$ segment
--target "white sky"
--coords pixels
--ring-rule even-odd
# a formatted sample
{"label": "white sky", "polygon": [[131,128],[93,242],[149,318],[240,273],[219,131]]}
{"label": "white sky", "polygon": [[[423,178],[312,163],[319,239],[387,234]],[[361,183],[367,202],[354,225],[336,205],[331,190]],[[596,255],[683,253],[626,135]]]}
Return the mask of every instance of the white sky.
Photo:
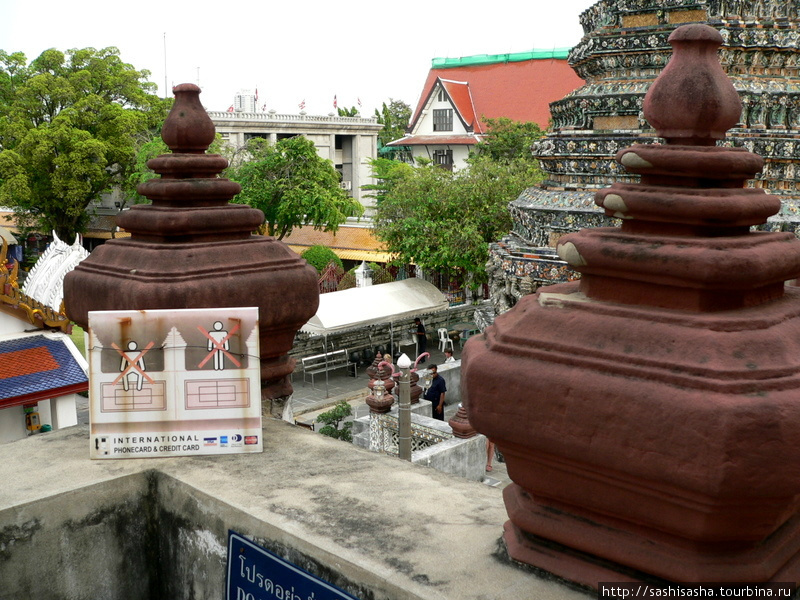
{"label": "white sky", "polygon": [[137,0],[127,3],[113,1],[0,0],[0,50],[24,52],[29,62],[47,48],[119,47],[123,61],[151,72],[150,80],[159,85],[159,94],[163,96],[166,78],[169,87],[184,82],[198,83],[203,89],[201,99],[208,110],[227,110],[238,90],[258,88],[260,106],[286,113],[298,113],[300,100],[305,100],[308,114],[326,114],[333,111],[333,96],[337,95],[339,106],[355,106],[360,97],[365,117],[391,97],[415,106],[433,58],[503,53],[574,46],[583,36],[578,15],[597,0],[462,0],[454,2],[434,2],[418,0],[343,0],[322,2],[318,0],[241,0],[233,2],[198,0]]}

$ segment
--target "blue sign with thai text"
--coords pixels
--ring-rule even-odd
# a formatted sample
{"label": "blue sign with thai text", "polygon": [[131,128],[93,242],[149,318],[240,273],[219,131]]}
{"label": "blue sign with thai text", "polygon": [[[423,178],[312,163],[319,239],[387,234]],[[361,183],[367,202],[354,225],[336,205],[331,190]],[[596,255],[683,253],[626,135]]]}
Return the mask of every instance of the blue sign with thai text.
{"label": "blue sign with thai text", "polygon": [[227,600],[358,600],[353,596],[322,580],[250,541],[231,530],[229,532],[227,574]]}

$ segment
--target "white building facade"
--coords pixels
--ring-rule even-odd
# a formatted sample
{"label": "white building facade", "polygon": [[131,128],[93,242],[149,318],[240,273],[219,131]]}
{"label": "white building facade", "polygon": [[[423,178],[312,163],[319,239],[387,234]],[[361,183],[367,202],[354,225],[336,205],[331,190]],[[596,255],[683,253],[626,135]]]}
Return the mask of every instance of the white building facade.
{"label": "white building facade", "polygon": [[235,148],[243,147],[249,139],[256,137],[265,138],[274,143],[281,139],[302,135],[311,140],[322,158],[330,160],[341,175],[341,185],[349,194],[367,208],[374,206],[374,199],[365,197],[361,187],[375,182],[371,174],[370,161],[377,157],[377,136],[383,126],[374,118],[308,115],[302,112],[298,114],[279,114],[273,111],[267,112],[210,112],[208,112],[218,132],[226,143]]}

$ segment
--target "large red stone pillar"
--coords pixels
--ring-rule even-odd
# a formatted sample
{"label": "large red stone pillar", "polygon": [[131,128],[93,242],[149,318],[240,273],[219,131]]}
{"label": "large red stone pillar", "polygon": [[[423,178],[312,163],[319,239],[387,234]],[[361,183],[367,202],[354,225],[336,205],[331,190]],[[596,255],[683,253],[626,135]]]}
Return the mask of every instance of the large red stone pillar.
{"label": "large red stone pillar", "polygon": [[152,205],[137,205],[119,215],[117,221],[132,237],[110,241],[94,250],[64,281],[67,316],[86,329],[90,310],[168,309],[258,306],[262,387],[265,398],[287,397],[293,391],[289,378],[296,362],[288,357],[297,330],[315,314],[319,303],[316,270],[281,242],[271,237],[251,234],[265,219],[260,210],[227,202],[241,190],[239,184],[217,176],[228,164],[222,156],[204,153],[215,136],[215,128],[199,99],[200,89],[191,83],[174,87],[175,103],[163,127],[162,137],[173,152],[148,161],[148,166],[162,176],[140,185],[138,192],[152,200]]}
{"label": "large red stone pillar", "polygon": [[630,171],[642,175],[640,184],[617,184],[597,194],[596,204],[623,221],[621,227],[584,230],[561,238],[558,253],[583,274],[580,282],[545,287],[499,317],[483,336],[468,340],[463,359],[463,386],[471,423],[503,451],[513,484],[504,490],[508,515],[504,538],[511,557],[572,581],[594,587],[601,581],[739,582],[800,581],[800,322],[800,289],[783,285],[800,274],[800,243],[793,234],[749,231],[779,210],[779,201],[762,190],[742,187],[762,168],[762,159],[744,150],[715,145],[737,121],[741,107],[737,95],[718,63],[716,51],[723,40],[713,28],[688,24],[670,35],[675,56],[645,97],[645,116],[667,142],[622,149],[616,159]]}

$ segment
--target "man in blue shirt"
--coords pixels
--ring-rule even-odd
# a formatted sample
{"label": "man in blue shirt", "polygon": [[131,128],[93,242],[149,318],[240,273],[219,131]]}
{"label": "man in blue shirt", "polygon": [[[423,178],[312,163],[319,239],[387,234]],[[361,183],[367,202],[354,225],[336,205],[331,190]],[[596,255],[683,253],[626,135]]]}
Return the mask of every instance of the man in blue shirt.
{"label": "man in blue shirt", "polygon": [[423,398],[432,402],[432,417],[436,419],[444,421],[445,392],[447,391],[446,384],[443,377],[438,375],[438,369],[436,365],[430,365],[429,369],[432,375],[432,380],[431,385],[426,391]]}

